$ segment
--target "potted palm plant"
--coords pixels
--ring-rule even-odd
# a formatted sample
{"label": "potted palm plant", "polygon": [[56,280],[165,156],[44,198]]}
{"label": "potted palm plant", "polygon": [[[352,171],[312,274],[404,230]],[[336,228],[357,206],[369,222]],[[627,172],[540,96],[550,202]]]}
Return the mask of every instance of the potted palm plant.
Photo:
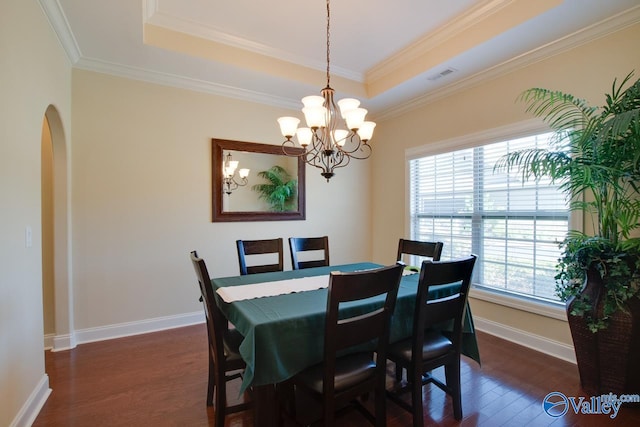
{"label": "potted palm plant", "polygon": [[569,232],[561,245],[562,253],[557,268],[556,293],[565,303],[583,389],[593,395],[604,393],[628,394],[640,392],[640,302],[640,240],[637,236],[640,222],[640,80],[633,81],[631,72],[619,84],[614,80],[611,93],[605,95],[606,103],[601,107],[592,107],[584,100],[563,92],[537,88],[526,90],[518,99],[527,104],[527,111],[544,120],[554,132],[550,145],[547,149],[531,149],[510,153],[499,161],[496,168],[520,171],[525,179],[551,178],[570,201],[570,209],[580,211],[593,226],[593,234],[575,230]]}
{"label": "potted palm plant", "polygon": [[270,210],[280,212],[295,210],[296,208],[297,179],[291,177],[285,168],[275,165],[265,171],[258,172],[258,176],[266,180],[268,183],[257,184],[252,186],[252,190],[258,192],[259,198],[265,200],[269,206]]}

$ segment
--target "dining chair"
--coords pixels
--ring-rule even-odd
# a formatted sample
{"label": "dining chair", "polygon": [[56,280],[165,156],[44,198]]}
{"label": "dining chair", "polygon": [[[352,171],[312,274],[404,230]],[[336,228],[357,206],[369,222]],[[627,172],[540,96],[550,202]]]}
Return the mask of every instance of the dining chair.
{"label": "dining chair", "polygon": [[243,338],[241,334],[234,328],[229,328],[228,321],[217,307],[214,293],[209,274],[204,260],[198,256],[196,251],[191,251],[191,258],[197,277],[201,293],[201,300],[204,306],[207,328],[209,355],[209,368],[206,404],[212,407],[214,393],[216,397],[215,404],[215,427],[224,427],[225,415],[246,410],[251,407],[251,402],[245,402],[234,405],[228,405],[227,401],[226,386],[227,382],[240,378],[246,364],[239,354],[238,348]]}
{"label": "dining chair", "polygon": [[[419,272],[419,268],[416,266],[420,265],[423,260],[429,258],[435,261],[440,261],[443,246],[443,242],[435,242],[411,240],[400,238],[399,241],[396,260],[405,262],[407,265],[406,270],[413,272]],[[400,366],[396,366],[396,379],[399,380],[403,377],[403,370]],[[417,260],[409,261],[409,257],[404,257],[404,255],[415,256],[419,257]]]}
{"label": "dining chair", "polygon": [[[389,398],[405,409],[413,414],[413,427],[423,426],[422,386],[428,383],[433,383],[452,397],[455,420],[462,420],[462,413],[460,379],[460,362],[462,330],[472,273],[477,257],[471,254],[469,257],[448,261],[423,261],[419,279],[411,337],[392,344],[388,350],[387,358],[399,366],[407,370],[407,385],[395,390],[388,391]],[[428,299],[429,289],[433,286],[460,282],[460,288],[457,293],[447,297]],[[432,376],[431,371],[444,365],[445,373],[445,383]],[[452,323],[450,333],[444,332],[437,326],[447,322]],[[400,395],[409,390],[412,396],[410,406]]]}
{"label": "dining chair", "polygon": [[[275,238],[277,239],[254,240],[236,240],[239,265],[241,275],[269,272],[283,271],[283,238]],[[270,256],[272,260],[275,253],[277,257],[277,263],[254,265],[247,265],[247,257],[255,255],[263,259]]]}
{"label": "dining chair", "polygon": [[[322,237],[290,237],[289,240],[290,251],[291,253],[292,269],[295,270],[314,267],[329,266],[329,247],[328,236],[324,236]],[[308,260],[306,255],[301,255],[302,252],[309,252],[312,251],[323,251],[323,258]]]}
{"label": "dining chair", "polygon": [[403,255],[414,255],[422,257],[428,257],[435,261],[440,261],[443,246],[443,242],[433,242],[410,240],[400,238],[399,241],[397,255],[397,260],[403,260]]}
{"label": "dining chair", "polygon": [[[323,362],[306,369],[288,381],[288,388],[293,387],[295,393],[306,393],[315,401],[321,403],[324,426],[333,426],[335,422],[335,412],[351,403],[370,421],[377,426],[386,426],[386,396],[385,392],[386,360],[391,318],[394,309],[403,267],[398,265],[357,272],[331,272],[329,280],[324,335]],[[341,304],[377,297],[377,302],[353,313],[340,312]],[[372,390],[375,394],[375,417],[356,399],[360,396],[368,395]],[[295,403],[289,405],[295,407]]]}

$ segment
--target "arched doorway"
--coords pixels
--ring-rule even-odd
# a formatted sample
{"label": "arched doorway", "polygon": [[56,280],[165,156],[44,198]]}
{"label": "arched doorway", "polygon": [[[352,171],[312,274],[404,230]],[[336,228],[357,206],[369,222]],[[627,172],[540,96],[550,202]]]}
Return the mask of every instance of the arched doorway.
{"label": "arched doorway", "polygon": [[68,194],[68,168],[66,139],[61,119],[56,108],[51,105],[47,108],[43,121],[42,140],[42,220],[43,240],[42,244],[43,274],[43,310],[45,325],[45,336],[51,337],[49,344],[53,351],[69,349],[76,346],[73,317],[73,296],[70,270],[71,266]]}

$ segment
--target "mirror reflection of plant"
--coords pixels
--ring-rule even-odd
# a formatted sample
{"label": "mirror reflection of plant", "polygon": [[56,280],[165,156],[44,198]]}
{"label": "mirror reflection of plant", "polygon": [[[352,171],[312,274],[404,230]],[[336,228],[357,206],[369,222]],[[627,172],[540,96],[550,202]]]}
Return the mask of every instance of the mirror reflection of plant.
{"label": "mirror reflection of plant", "polygon": [[270,210],[280,212],[294,210],[296,206],[297,183],[297,179],[291,177],[289,173],[281,166],[276,165],[267,170],[259,172],[257,176],[268,181],[268,183],[253,185],[251,189],[259,193],[259,198],[264,200],[268,203]]}

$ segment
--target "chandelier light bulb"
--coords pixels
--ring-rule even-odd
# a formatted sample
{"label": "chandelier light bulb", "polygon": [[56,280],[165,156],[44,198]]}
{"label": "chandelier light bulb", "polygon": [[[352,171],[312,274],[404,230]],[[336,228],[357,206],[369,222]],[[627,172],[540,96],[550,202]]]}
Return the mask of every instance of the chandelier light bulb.
{"label": "chandelier light bulb", "polygon": [[352,130],[357,130],[362,124],[365,120],[365,117],[367,113],[367,110],[363,108],[354,108],[356,109],[348,110],[345,114],[345,120],[348,128]]}
{"label": "chandelier light bulb", "polygon": [[309,128],[304,127],[302,128],[298,128],[296,132],[297,137],[298,141],[301,146],[305,147],[311,143],[313,135],[313,131]]}
{"label": "chandelier light bulb", "polygon": [[300,122],[300,119],[293,117],[281,117],[277,119],[280,126],[281,132],[285,138],[289,139],[295,135],[297,127]]}
{"label": "chandelier light bulb", "polygon": [[316,95],[311,95],[305,97],[301,100],[304,106],[305,107],[309,108],[316,107],[323,107],[325,101],[324,97]]}
{"label": "chandelier light bulb", "polygon": [[306,123],[308,127],[312,128],[316,128],[325,127],[326,123],[326,115],[327,109],[323,106],[314,106],[312,107],[304,107],[302,110],[305,116]]}
{"label": "chandelier light bulb", "polygon": [[349,134],[349,131],[342,129],[336,129],[333,133],[333,137],[336,144],[341,147],[345,145],[347,138]]}
{"label": "chandelier light bulb", "polygon": [[226,161],[223,167],[223,169],[225,176],[230,177],[234,174],[237,167],[239,163],[238,161]]}
{"label": "chandelier light bulb", "polygon": [[365,121],[359,127],[357,132],[362,141],[368,141],[371,139],[376,123],[371,121]]}
{"label": "chandelier light bulb", "polygon": [[358,108],[360,104],[360,101],[356,99],[352,98],[346,98],[339,100],[337,103],[340,109],[342,119],[346,118],[345,114],[349,111]]}

